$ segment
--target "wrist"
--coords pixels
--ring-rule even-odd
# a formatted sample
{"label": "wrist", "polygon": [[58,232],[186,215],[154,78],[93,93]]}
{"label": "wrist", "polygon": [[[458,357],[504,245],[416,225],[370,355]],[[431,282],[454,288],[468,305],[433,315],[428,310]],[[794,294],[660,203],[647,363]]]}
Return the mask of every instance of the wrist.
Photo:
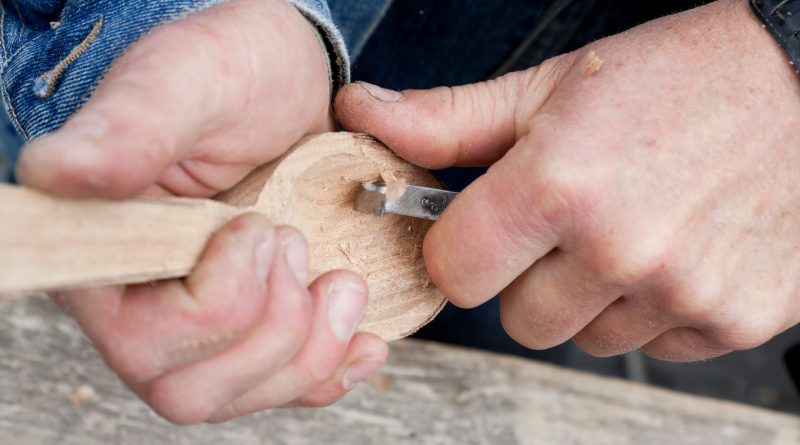
{"label": "wrist", "polygon": [[279,59],[279,63],[286,63],[286,68],[284,76],[289,88],[283,90],[281,96],[286,95],[286,99],[303,105],[310,120],[308,133],[314,133],[327,130],[331,107],[330,102],[333,86],[329,57],[323,39],[314,23],[310,22],[305,15],[289,2],[285,1],[279,1],[288,11],[283,20],[278,20],[276,24],[281,22],[285,24],[276,28],[286,41],[288,51]]}
{"label": "wrist", "polygon": [[796,73],[800,74],[797,67],[800,63],[800,19],[800,1],[792,0],[748,0],[749,5],[752,12],[759,20],[762,25],[772,36],[774,40],[784,51],[789,62],[794,68]]}
{"label": "wrist", "polygon": [[761,81],[776,82],[784,81],[795,87],[797,86],[796,71],[797,69],[786,51],[767,28],[762,20],[751,7],[749,0],[720,0],[720,2],[727,4],[729,8],[728,18],[730,22],[729,35],[736,40],[735,44],[742,57],[748,60],[753,69],[749,72],[762,72]]}

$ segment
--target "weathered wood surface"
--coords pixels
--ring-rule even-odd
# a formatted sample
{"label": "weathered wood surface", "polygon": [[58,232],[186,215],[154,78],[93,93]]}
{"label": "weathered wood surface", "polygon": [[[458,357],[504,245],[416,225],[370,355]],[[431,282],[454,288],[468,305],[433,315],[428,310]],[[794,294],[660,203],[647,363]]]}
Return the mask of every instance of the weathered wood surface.
{"label": "weathered wood surface", "polygon": [[[602,378],[523,360],[406,340],[393,345],[391,360],[382,377],[362,386],[337,405],[319,410],[280,410],[252,416],[224,424],[177,427],[158,418],[109,373],[69,317],[41,297],[0,302],[0,434],[0,444],[261,444],[450,444],[669,445],[800,445],[800,418],[715,400],[687,396],[617,380]],[[95,395],[79,405],[66,397],[82,384],[92,386]]]}

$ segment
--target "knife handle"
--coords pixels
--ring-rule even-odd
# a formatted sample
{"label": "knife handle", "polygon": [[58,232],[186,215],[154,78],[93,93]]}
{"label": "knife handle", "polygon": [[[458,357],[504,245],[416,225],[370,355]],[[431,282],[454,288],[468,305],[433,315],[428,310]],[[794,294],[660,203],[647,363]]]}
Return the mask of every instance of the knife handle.
{"label": "knife handle", "polygon": [[15,295],[44,290],[149,282],[153,280],[185,276],[192,270],[210,237],[225,223],[247,210],[206,199],[177,198],[118,201],[102,200],[78,200],[53,197],[25,187],[0,184],[0,295]]}

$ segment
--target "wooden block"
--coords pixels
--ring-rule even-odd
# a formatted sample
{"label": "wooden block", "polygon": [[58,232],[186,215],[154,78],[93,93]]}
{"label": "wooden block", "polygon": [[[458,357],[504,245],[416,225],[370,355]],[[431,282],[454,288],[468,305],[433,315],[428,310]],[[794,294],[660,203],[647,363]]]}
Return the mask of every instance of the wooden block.
{"label": "wooden block", "polygon": [[331,269],[349,269],[363,275],[370,289],[369,305],[360,329],[374,333],[389,341],[411,334],[433,318],[443,307],[445,299],[432,285],[425,269],[420,246],[431,222],[393,215],[381,217],[359,213],[351,208],[361,182],[377,180],[383,174],[391,174],[415,184],[433,187],[441,186],[429,172],[403,161],[371,137],[347,133],[329,133],[306,139],[277,160],[258,169],[233,188],[212,200],[183,198],[117,201],[97,200],[71,200],[52,197],[27,188],[4,185],[0,187],[0,293],[6,295],[42,290],[144,282],[185,276],[191,271],[210,236],[227,221],[244,212],[254,211],[266,214],[277,224],[291,224],[305,233],[310,245],[312,278]]}

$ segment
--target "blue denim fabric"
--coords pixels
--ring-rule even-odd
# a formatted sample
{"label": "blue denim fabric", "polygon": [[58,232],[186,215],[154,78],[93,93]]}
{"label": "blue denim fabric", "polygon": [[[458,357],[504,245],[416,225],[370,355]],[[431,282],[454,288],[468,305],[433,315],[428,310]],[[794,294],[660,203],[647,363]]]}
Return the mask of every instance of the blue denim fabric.
{"label": "blue denim fabric", "polygon": [[[0,75],[3,98],[8,114],[18,133],[25,139],[32,139],[57,128],[88,99],[112,62],[143,34],[157,25],[176,20],[224,1],[219,0],[3,0],[0,4],[0,60],[2,64]],[[331,58],[335,84],[340,85],[348,80],[349,70],[344,43],[330,19],[330,13],[324,0],[292,0],[293,4],[311,20],[325,38]]]}
{"label": "blue denim fabric", "polygon": [[20,147],[22,142],[4,111],[0,111],[0,183],[5,182],[14,182],[14,172],[13,168],[16,162]]}

